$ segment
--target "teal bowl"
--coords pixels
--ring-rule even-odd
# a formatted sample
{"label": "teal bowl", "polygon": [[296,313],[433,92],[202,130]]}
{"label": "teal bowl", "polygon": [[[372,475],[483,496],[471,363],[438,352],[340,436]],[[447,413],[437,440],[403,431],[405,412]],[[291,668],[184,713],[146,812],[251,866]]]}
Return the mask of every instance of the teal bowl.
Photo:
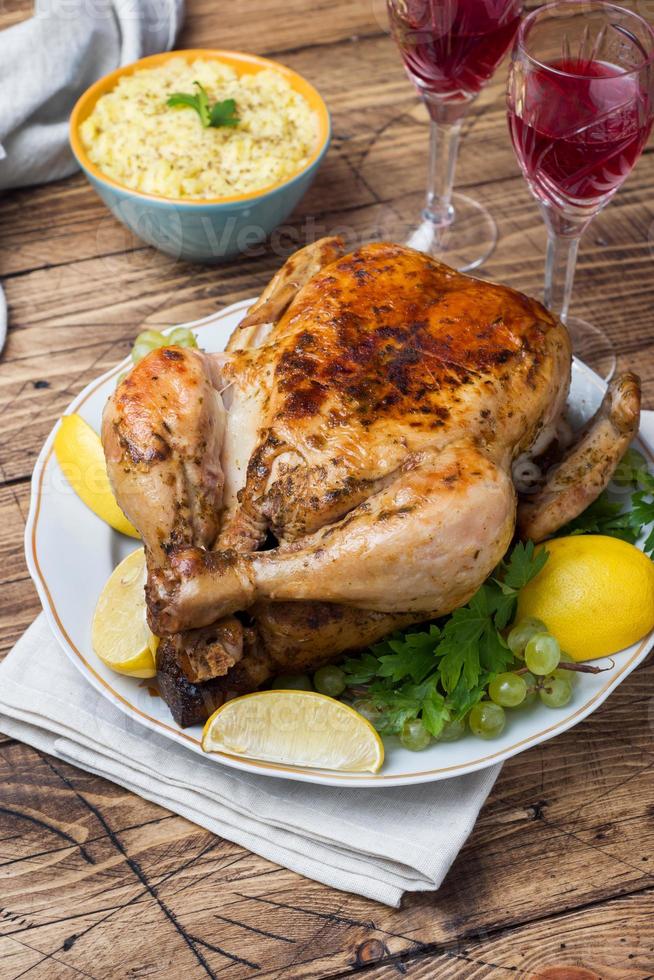
{"label": "teal bowl", "polygon": [[[157,54],[120,68],[94,83],[79,99],[71,114],[69,135],[73,153],[89,181],[115,217],[143,241],[176,259],[207,263],[217,263],[244,253],[263,242],[292,212],[312,182],[330,143],[331,128],[328,110],[317,90],[301,76],[281,64],[260,57],[238,52],[198,49]],[[240,74],[272,69],[285,76],[293,88],[304,97],[316,114],[320,126],[315,149],[307,163],[285,181],[247,194],[204,200],[166,198],[131,189],[108,177],[89,159],[79,135],[79,127],[90,114],[99,98],[114,88],[119,78],[142,68],[155,67],[171,57],[183,57],[189,60],[214,58],[228,63]]]}

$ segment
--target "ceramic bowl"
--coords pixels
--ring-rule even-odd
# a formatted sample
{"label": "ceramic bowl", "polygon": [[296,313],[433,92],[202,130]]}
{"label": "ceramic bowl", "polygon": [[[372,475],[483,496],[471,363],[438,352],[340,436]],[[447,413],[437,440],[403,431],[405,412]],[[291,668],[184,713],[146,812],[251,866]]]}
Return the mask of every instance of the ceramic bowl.
{"label": "ceramic bowl", "polygon": [[[177,259],[201,262],[218,262],[243,252],[261,242],[289,216],[312,182],[329,145],[331,133],[329,113],[323,100],[315,88],[301,76],[282,64],[250,54],[221,50],[190,49],[153,55],[122,67],[98,80],[80,97],[71,114],[69,134],[73,153],[89,181],[116,218],[146,243]],[[156,67],[172,57],[188,59],[217,59],[230,65],[239,74],[255,73],[265,68],[272,69],[286,77],[293,88],[305,98],[318,117],[318,137],[314,151],[305,165],[285,181],[250,193],[205,200],[183,200],[154,195],[128,188],[102,172],[89,158],[79,134],[79,127],[90,114],[99,98],[114,88],[120,78],[141,69]]]}

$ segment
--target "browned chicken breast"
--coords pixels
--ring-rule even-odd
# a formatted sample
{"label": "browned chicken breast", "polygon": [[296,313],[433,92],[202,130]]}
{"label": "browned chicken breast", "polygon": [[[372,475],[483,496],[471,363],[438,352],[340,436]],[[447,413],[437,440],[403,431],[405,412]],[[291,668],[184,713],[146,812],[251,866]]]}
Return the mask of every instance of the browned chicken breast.
{"label": "browned chicken breast", "polygon": [[582,511],[602,490],[639,424],[639,384],[631,374],[616,381],[597,417],[526,500],[518,505],[511,464],[527,453],[537,456],[554,444],[570,384],[571,350],[567,330],[538,303],[510,289],[463,276],[417,251],[379,242],[344,256],[338,239],[325,239],[296,254],[275,278],[232,337],[225,353],[212,355],[172,347],[151,353],[128,375],[109,402],[104,417],[103,438],[110,477],[120,505],[144,537],[148,563],[147,595],[151,627],[165,639],[160,648],[160,685],[179,722],[185,724],[203,719],[228,691],[252,690],[276,674],[314,668],[375,641],[393,629],[446,614],[468,600],[503,556],[519,523],[522,534],[541,540]]}

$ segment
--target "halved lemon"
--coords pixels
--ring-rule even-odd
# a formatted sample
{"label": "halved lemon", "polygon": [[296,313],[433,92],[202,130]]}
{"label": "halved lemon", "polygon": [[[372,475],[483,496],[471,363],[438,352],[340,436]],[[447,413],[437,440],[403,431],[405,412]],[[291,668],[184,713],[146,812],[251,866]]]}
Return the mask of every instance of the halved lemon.
{"label": "halved lemon", "polygon": [[246,758],[273,762],[281,764],[350,772],[377,772],[384,761],[384,747],[379,734],[365,718],[350,707],[332,698],[314,692],[297,690],[275,690],[253,693],[229,701],[215,711],[205,724],[201,746],[205,752],[222,752]]}
{"label": "halved lemon", "polygon": [[550,554],[545,566],[519,593],[517,618],[532,617],[541,619],[556,638],[564,651],[578,662],[613,654],[637,642],[654,627],[654,563],[634,545],[613,537],[600,535],[574,535],[547,541],[543,545]]}
{"label": "halved lemon", "polygon": [[82,501],[97,515],[116,530],[132,537],[139,538],[139,534],[120,509],[113,494],[108,478],[104,454],[100,438],[94,430],[77,414],[62,416],[54,441],[54,451],[62,471],[70,484]]}
{"label": "halved lemon", "polygon": [[97,603],[92,624],[92,643],[95,653],[107,666],[120,673],[139,678],[150,678],[156,675],[155,656],[159,640],[149,629],[146,618],[144,585],[145,577],[145,551],[141,548],[134,551],[115,568],[103,589]]}

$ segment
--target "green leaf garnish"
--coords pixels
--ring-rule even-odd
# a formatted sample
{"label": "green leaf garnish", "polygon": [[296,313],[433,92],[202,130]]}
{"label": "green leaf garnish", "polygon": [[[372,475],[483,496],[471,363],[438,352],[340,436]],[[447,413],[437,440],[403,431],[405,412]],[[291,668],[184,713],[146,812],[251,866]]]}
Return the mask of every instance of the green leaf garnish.
{"label": "green leaf garnish", "polygon": [[[518,543],[467,604],[439,622],[395,633],[355,658],[348,659],[342,666],[346,674],[350,698],[362,697],[372,702],[383,715],[378,729],[385,734],[399,734],[406,720],[419,718],[433,737],[438,737],[445,724],[465,718],[472,707],[487,695],[488,684],[498,673],[523,667],[522,661],[516,660],[504,637],[504,631],[514,619],[519,592],[543,569],[548,557],[546,546],[536,549],[533,542]],[[611,535],[636,544],[646,533],[642,548],[649,556],[654,556],[654,475],[648,472],[645,459],[636,450],[629,450],[619,465],[614,480],[629,499],[615,502],[606,491],[577,518],[556,535],[590,533]]]}
{"label": "green leaf garnish", "polygon": [[235,100],[230,98],[214,104],[210,111],[210,125],[214,127],[218,127],[222,126],[233,127],[237,126],[240,120],[236,113],[236,105]]}
{"label": "green leaf garnish", "polygon": [[366,652],[357,657],[346,660],[341,666],[347,675],[347,682],[349,686],[356,686],[369,683],[376,675],[379,668],[379,659],[370,652]]}
{"label": "green leaf garnish", "polygon": [[210,106],[207,92],[199,82],[195,80],[194,84],[197,89],[197,94],[183,93],[174,93],[169,96],[166,104],[170,107],[184,106],[194,109],[197,113],[204,128],[212,127],[216,128],[224,126],[231,127],[237,126],[240,120],[236,112],[236,104],[234,99],[225,99]]}
{"label": "green leaf garnish", "polygon": [[534,541],[529,540],[524,544],[520,542],[516,544],[512,551],[508,562],[503,566],[502,589],[503,593],[507,595],[507,590],[512,590],[515,594],[528,583],[544,566],[547,560],[547,552],[542,549],[535,553]]}
{"label": "green leaf garnish", "polygon": [[439,625],[432,623],[423,629],[415,628],[393,634],[358,657],[349,659],[342,665],[349,689],[365,687],[365,700],[371,700],[383,714],[383,733],[399,733],[407,720],[419,717],[431,735],[437,738],[447,721],[463,718],[482,697],[491,678],[515,662],[501,632],[512,619],[519,591],[541,570],[548,558],[544,547],[536,552],[532,541],[514,546],[510,556],[482,586],[466,605],[456,610]]}
{"label": "green leaf garnish", "polygon": [[433,666],[433,650],[440,633],[439,628],[432,624],[428,633],[409,633],[399,639],[391,638],[387,640],[385,645],[380,645],[376,648],[382,655],[384,649],[389,648],[392,653],[379,656],[377,675],[383,678],[389,677],[392,682],[399,682],[409,677],[416,683],[420,683],[427,675]]}

